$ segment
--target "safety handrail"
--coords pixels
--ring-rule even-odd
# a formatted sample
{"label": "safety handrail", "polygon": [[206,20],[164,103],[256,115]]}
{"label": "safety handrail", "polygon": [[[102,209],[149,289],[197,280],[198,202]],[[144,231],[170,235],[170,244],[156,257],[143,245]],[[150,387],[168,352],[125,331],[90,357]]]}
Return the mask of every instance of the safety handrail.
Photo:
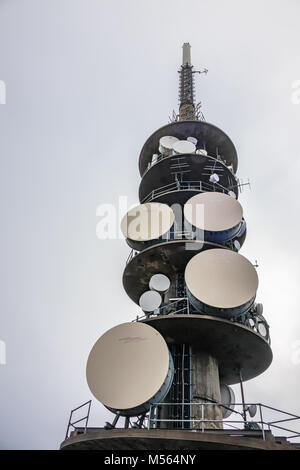
{"label": "safety handrail", "polygon": [[155,197],[159,196],[167,192],[174,190],[187,190],[212,191],[217,192],[228,193],[233,188],[226,188],[218,183],[211,183],[205,182],[198,180],[200,181],[175,181],[166,185],[162,186],[151,191],[141,202],[144,203],[151,201]]}

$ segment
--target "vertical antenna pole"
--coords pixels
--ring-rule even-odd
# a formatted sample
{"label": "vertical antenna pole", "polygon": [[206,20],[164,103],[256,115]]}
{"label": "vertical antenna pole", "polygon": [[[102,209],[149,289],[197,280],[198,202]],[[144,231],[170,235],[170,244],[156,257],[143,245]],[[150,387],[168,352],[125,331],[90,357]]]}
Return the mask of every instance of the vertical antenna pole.
{"label": "vertical antenna pole", "polygon": [[246,410],[245,403],[244,392],[242,376],[241,370],[240,368],[239,373],[240,384],[241,394],[243,410],[243,417],[245,424],[247,420],[246,415]]}
{"label": "vertical antenna pole", "polygon": [[196,120],[195,112],[194,97],[194,86],[193,67],[191,64],[191,47],[189,43],[184,43],[183,46],[182,63],[181,68],[179,72],[180,76],[179,93],[179,99],[180,103],[179,112],[179,121]]}
{"label": "vertical antenna pole", "polygon": [[191,66],[191,47],[189,43],[184,43],[183,46],[182,64],[182,66],[187,65]]}

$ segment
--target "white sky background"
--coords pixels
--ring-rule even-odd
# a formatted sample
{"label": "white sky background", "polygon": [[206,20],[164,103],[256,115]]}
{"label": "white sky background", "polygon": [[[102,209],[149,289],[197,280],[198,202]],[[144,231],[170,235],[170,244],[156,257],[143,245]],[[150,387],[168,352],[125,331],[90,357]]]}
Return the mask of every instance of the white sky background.
{"label": "white sky background", "polygon": [[[6,105],[0,105],[1,195],[0,338],[7,346],[7,364],[0,366],[0,449],[26,449],[57,448],[64,437],[70,409],[91,398],[85,379],[86,359],[93,344],[108,328],[133,319],[139,310],[122,289],[122,275],[129,249],[124,240],[100,241],[96,236],[96,207],[102,203],[117,203],[119,195],[127,195],[129,205],[136,204],[139,181],[138,158],[141,147],[150,134],[167,122],[174,107],[177,111],[178,70],[183,41],[192,44],[192,61],[196,69],[208,67],[208,76],[196,76],[197,99],[202,100],[205,119],[223,129],[233,140],[239,155],[239,177],[251,179],[251,192],[247,188],[240,198],[248,226],[248,235],[241,253],[253,261],[258,259],[260,284],[257,301],[264,303],[264,313],[271,326],[274,361],[266,373],[245,384],[246,401],[257,401],[300,414],[300,355],[295,342],[300,341],[299,291],[299,138],[300,106],[291,102],[292,83],[300,77],[299,42],[300,3],[296,0],[282,1],[142,0],[109,1],[91,0],[0,0],[0,78],[7,86]],[[101,426],[112,416],[94,399],[90,425]]]}

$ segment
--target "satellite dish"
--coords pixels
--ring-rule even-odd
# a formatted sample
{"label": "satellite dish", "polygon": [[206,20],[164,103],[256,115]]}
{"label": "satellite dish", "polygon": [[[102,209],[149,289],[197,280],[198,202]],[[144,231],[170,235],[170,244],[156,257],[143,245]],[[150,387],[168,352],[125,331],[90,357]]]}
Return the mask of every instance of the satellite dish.
{"label": "satellite dish", "polygon": [[156,274],[152,276],[150,280],[149,285],[150,290],[156,291],[160,293],[164,293],[167,292],[170,286],[170,281],[168,277],[163,274]]}
{"label": "satellite dish", "polygon": [[226,384],[221,384],[220,386],[221,398],[221,403],[225,406],[221,408],[222,412],[223,419],[225,419],[229,417],[234,409],[235,405],[235,396],[234,392],[232,388]]}
{"label": "satellite dish", "polygon": [[207,156],[208,154],[208,152],[204,149],[198,149],[196,152],[196,154]]}
{"label": "satellite dish", "polygon": [[159,143],[159,151],[165,156],[171,155],[172,153],[174,143],[178,141],[179,139],[175,137],[171,136],[164,136],[160,138]]}
{"label": "satellite dish", "polygon": [[187,141],[192,142],[196,147],[198,140],[194,137],[187,137]]}
{"label": "satellite dish", "polygon": [[157,292],[153,290],[149,290],[149,291],[144,292],[141,296],[139,300],[139,304],[143,311],[147,313],[153,312],[155,310],[161,305],[162,301],[161,295]]}
{"label": "satellite dish", "polygon": [[219,177],[216,173],[212,173],[214,174],[210,175],[209,181],[213,183],[217,183],[219,181]]}
{"label": "satellite dish", "polygon": [[152,157],[152,164],[155,164],[156,163],[158,158],[158,154],[153,154]]}
{"label": "satellite dish", "polygon": [[236,195],[233,191],[229,190],[231,191],[228,191],[228,195],[233,198],[236,199]]}
{"label": "satellite dish", "polygon": [[173,144],[173,149],[176,155],[177,154],[188,154],[195,153],[196,149],[196,148],[195,144],[189,141],[185,140],[179,140]]}
{"label": "satellite dish", "polygon": [[268,333],[266,326],[264,322],[259,322],[257,325],[257,329],[259,334],[264,337],[267,337]]}
{"label": "satellite dish", "polygon": [[238,240],[235,240],[234,243],[234,247],[239,251],[241,247],[241,246]]}
{"label": "satellite dish", "polygon": [[199,253],[192,257],[185,268],[185,279],[188,297],[193,306],[199,311],[203,313],[208,313],[219,316],[234,316],[247,311],[255,298],[258,285],[258,276],[256,270],[248,259],[240,254],[232,250],[220,248],[213,248]]}
{"label": "satellite dish", "polygon": [[100,337],[91,350],[87,363],[86,372],[88,385],[94,397],[110,410],[123,416],[137,416],[148,411],[151,405],[163,401],[169,390],[173,380],[174,370],[173,360],[165,340],[159,332],[150,326],[140,322],[130,322],[121,324],[109,330]]}
{"label": "satellite dish", "polygon": [[247,411],[248,411],[249,414],[252,419],[256,414],[257,412],[257,405],[253,404],[249,406]]}
{"label": "satellite dish", "polygon": [[[227,240],[231,235],[233,236],[238,232],[243,215],[243,211],[242,207],[238,201],[234,200],[227,195],[219,192],[209,191],[211,192],[203,192],[192,197],[184,204],[184,217],[193,227],[210,232],[215,232],[214,236],[216,240]],[[207,238],[210,236],[207,234]]]}
{"label": "satellite dish", "polygon": [[175,216],[173,211],[167,204],[150,202],[152,203],[141,204],[133,208],[126,213],[121,222],[121,229],[123,234],[128,240],[128,244],[133,248],[138,250],[143,247],[141,243],[157,239],[168,233],[174,222]]}
{"label": "satellite dish", "polygon": [[256,311],[257,315],[262,315],[263,311],[263,304],[261,303],[257,303],[256,306]]}

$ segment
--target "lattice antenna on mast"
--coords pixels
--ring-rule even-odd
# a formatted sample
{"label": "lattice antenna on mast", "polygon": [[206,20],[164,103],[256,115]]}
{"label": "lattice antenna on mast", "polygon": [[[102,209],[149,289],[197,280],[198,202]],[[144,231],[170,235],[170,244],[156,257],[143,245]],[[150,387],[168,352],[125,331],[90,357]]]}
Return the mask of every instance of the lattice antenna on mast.
{"label": "lattice antenna on mast", "polygon": [[189,43],[183,43],[183,49],[182,62],[181,69],[177,72],[179,72],[179,121],[196,120],[204,120],[203,112],[199,113],[199,105],[195,106],[195,99],[194,76],[195,73],[207,73],[207,69],[200,71],[193,70],[193,66],[191,63],[191,47]]}

